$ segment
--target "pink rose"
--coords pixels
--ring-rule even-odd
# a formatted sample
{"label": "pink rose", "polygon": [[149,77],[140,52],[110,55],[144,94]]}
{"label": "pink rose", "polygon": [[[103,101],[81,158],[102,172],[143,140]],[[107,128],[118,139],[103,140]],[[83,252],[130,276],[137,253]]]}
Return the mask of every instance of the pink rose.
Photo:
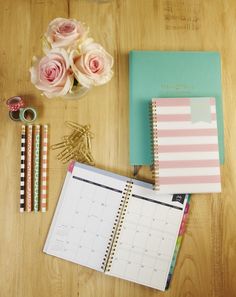
{"label": "pink rose", "polygon": [[67,48],[74,45],[77,42],[75,41],[80,42],[86,37],[88,32],[88,28],[85,25],[78,21],[74,19],[57,18],[53,20],[52,20],[49,25],[46,34],[45,32],[45,36],[52,48],[61,47]]}
{"label": "pink rose", "polygon": [[92,86],[96,86],[101,85],[107,83],[111,79],[113,75],[113,71],[111,69],[113,65],[113,57],[105,51],[105,50],[100,44],[96,43],[89,37],[85,42],[80,45],[80,51],[76,50],[71,51],[70,58],[71,67],[73,71],[76,78],[80,84],[88,88]]}
{"label": "pink rose", "polygon": [[34,65],[30,68],[31,76],[31,81],[38,89],[43,91],[44,95],[49,98],[59,96],[63,96],[67,94],[71,89],[73,85],[73,76],[71,73],[68,54],[67,54],[66,50],[58,48],[60,49],[53,49],[45,56],[40,59],[34,58]]}

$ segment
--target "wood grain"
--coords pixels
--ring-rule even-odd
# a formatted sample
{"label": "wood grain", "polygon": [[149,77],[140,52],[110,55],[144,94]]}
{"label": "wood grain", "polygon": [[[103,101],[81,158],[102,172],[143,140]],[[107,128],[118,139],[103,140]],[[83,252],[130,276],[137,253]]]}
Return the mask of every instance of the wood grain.
{"label": "wood grain", "polygon": [[[7,297],[86,297],[91,296],[114,297],[150,297],[155,296],[180,297],[231,297],[236,296],[236,163],[236,116],[236,31],[235,27],[236,11],[236,1],[229,0],[115,0],[102,4],[89,0],[21,0],[15,1],[1,0],[0,21],[1,28],[0,55],[0,121],[0,154],[1,158],[0,201],[0,297]],[[224,104],[225,130],[225,163],[222,167],[222,180],[223,190],[220,195],[193,195],[187,228],[170,289],[164,293],[129,282],[107,276],[89,269],[43,254],[42,249],[67,168],[56,160],[56,153],[51,150],[49,158],[49,211],[45,214],[19,213],[20,125],[9,120],[5,100],[14,95],[22,95],[28,103],[38,110],[39,117],[37,123],[50,125],[50,144],[56,143],[69,131],[63,123],[67,120],[72,120],[82,124],[90,124],[95,136],[93,143],[93,153],[98,167],[108,169],[121,174],[132,175],[132,169],[129,165],[129,141],[128,52],[133,49],[154,50],[215,50],[221,52],[222,64],[222,80]],[[76,18],[87,23],[95,40],[101,43],[115,57],[114,77],[109,84],[95,88],[81,100],[47,99],[41,96],[30,82],[29,71],[32,55],[41,55],[40,38],[46,29],[49,21],[58,16]],[[138,176],[142,179],[150,179],[150,172],[148,168],[142,168]]]}

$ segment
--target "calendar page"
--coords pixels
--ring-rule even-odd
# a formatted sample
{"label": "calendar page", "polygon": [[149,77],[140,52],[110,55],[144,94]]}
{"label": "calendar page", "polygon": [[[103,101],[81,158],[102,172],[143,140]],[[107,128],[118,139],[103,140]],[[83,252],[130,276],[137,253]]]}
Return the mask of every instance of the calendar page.
{"label": "calendar page", "polygon": [[111,260],[111,268],[105,273],[141,284],[162,290],[165,290],[169,271],[174,252],[175,247],[188,195],[161,195],[156,193],[151,189],[150,184],[139,182],[134,182],[126,211],[124,220],[122,224],[120,234],[117,235],[118,239],[116,246],[113,249],[114,254]]}
{"label": "calendar page", "polygon": [[100,271],[104,271],[101,267],[112,231],[116,215],[121,202],[123,192],[126,182],[126,178],[118,175],[114,174],[88,166],[77,163],[76,162],[72,172],[68,172],[59,200],[52,224],[44,248],[44,252]]}

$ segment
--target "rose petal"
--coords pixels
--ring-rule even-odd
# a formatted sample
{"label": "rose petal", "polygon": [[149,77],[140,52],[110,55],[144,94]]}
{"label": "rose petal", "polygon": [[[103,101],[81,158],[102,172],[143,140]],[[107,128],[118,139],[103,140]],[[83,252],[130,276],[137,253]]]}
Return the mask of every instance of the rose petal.
{"label": "rose petal", "polygon": [[60,48],[61,49],[53,49],[45,56],[40,59],[34,57],[33,64],[31,68],[30,67],[31,79],[32,83],[39,89],[42,90],[47,97],[53,97],[68,93],[71,89],[73,85],[73,76],[70,69],[70,63],[69,58],[67,53],[64,49]]}
{"label": "rose petal", "polygon": [[44,36],[50,44],[52,48],[63,47],[67,49],[68,48],[72,48],[79,42],[81,43],[86,38],[89,31],[89,28],[84,24],[74,19],[56,18],[50,22],[47,31]]}
{"label": "rose petal", "polygon": [[73,83],[70,77],[68,77],[66,81],[65,85],[62,89],[58,88],[58,91],[54,90],[54,92],[46,91],[45,90],[44,95],[48,97],[49,98],[65,96],[71,89],[73,85]]}
{"label": "rose petal", "polygon": [[111,69],[113,65],[113,57],[105,51],[105,50],[99,43],[94,43],[92,39],[88,38],[80,47],[81,52],[77,51],[72,51],[70,56],[70,60],[71,66],[76,78],[79,82],[81,84],[87,87],[95,86],[104,84],[109,81],[113,77],[113,73]]}

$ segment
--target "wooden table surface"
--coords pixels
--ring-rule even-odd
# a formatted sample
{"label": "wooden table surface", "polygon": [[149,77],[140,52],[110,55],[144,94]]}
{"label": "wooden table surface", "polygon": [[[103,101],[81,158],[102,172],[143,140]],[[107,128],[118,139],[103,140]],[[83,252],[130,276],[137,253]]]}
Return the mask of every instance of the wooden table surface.
{"label": "wooden table surface", "polygon": [[[1,34],[0,41],[0,154],[1,164],[0,187],[0,297],[88,297],[93,296],[100,297],[141,297],[160,296],[211,297],[236,296],[236,132],[236,0],[114,0],[107,3],[99,4],[91,0],[0,0],[0,21]],[[180,252],[170,289],[164,293],[133,283],[104,275],[89,269],[44,254],[42,250],[66,171],[66,167],[57,160],[55,151],[50,151],[49,160],[49,207],[47,213],[19,213],[20,145],[20,124],[13,122],[9,119],[5,102],[7,98],[16,95],[22,95],[28,104],[36,108],[39,116],[37,123],[50,125],[50,144],[56,143],[69,132],[64,123],[67,119],[83,124],[90,124],[95,137],[92,143],[96,166],[122,174],[131,176],[132,168],[129,164],[129,139],[128,52],[133,49],[154,50],[212,50],[221,52],[225,134],[225,163],[222,167],[222,193],[218,195],[193,195],[186,232]],[[40,38],[45,31],[49,21],[56,17],[69,17],[78,19],[87,23],[94,38],[103,45],[114,57],[114,76],[111,82],[103,86],[95,88],[81,100],[49,99],[42,97],[30,81],[29,71],[32,55],[42,55]],[[139,174],[140,179],[150,177],[149,169],[143,168]]]}

